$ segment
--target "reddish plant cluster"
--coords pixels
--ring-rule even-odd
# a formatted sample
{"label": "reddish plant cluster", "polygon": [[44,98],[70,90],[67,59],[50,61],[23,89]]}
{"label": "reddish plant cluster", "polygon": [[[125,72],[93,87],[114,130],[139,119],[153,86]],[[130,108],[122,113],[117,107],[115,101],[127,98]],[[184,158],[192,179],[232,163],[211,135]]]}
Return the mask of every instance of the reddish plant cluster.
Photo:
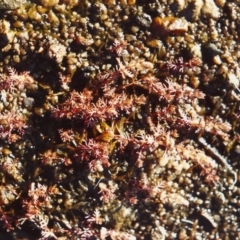
{"label": "reddish plant cluster", "polygon": [[57,108],[53,108],[52,113],[55,118],[61,118],[65,117],[69,119],[75,118],[79,118],[84,120],[84,124],[86,127],[93,126],[99,122],[106,121],[110,119],[114,119],[118,117],[121,112],[130,112],[134,111],[133,106],[138,103],[138,98],[135,99],[126,95],[125,93],[108,95],[107,94],[100,98],[94,103],[92,102],[93,98],[93,92],[85,88],[81,93],[74,91],[70,93],[70,97],[64,104]]}
{"label": "reddish plant cluster", "polygon": [[20,139],[23,135],[27,126],[27,116],[26,118],[27,109],[24,109],[23,103],[26,99],[25,92],[27,88],[34,88],[35,82],[28,72],[21,73],[19,74],[14,70],[12,68],[8,68],[9,74],[0,74],[0,88],[1,108],[2,110],[0,114],[0,138],[5,141],[9,143],[13,143]]}
{"label": "reddish plant cluster", "polygon": [[51,195],[61,194],[59,190],[56,186],[52,186],[48,188],[46,185],[31,183],[30,188],[28,192],[29,199],[25,200],[23,200],[23,207],[25,211],[24,217],[19,219],[18,220],[18,224],[17,224],[19,228],[27,221],[33,224],[33,228],[41,229],[41,233],[42,239],[47,239],[52,238],[57,239],[56,235],[55,235],[53,230],[48,228],[48,224],[49,220],[48,216],[44,214],[43,208],[47,209],[51,209],[52,208],[51,203]]}
{"label": "reddish plant cluster", "polygon": [[26,121],[26,117],[21,113],[10,111],[12,112],[8,112],[0,114],[0,124],[1,122],[0,129],[0,138],[7,141],[8,143],[12,143],[15,142],[22,137],[27,127]]}
{"label": "reddish plant cluster", "polygon": [[[49,139],[43,134],[39,135],[44,143],[39,147],[39,151],[27,160],[23,152],[16,157],[7,150],[0,163],[3,174],[24,186],[23,191],[11,184],[1,184],[0,189],[0,199],[3,204],[10,206],[17,198],[21,206],[21,212],[15,222],[10,214],[6,213],[4,208],[0,209],[0,221],[9,232],[16,227],[22,228],[25,223],[39,230],[41,239],[56,239],[60,236],[73,235],[79,239],[101,238],[122,239],[137,239],[133,235],[119,229],[106,229],[112,224],[114,216],[107,216],[104,212],[104,206],[111,206],[115,203],[123,201],[124,205],[133,205],[137,206],[145,203],[181,205],[185,207],[189,206],[189,198],[174,188],[173,180],[169,183],[164,172],[169,169],[180,174],[197,169],[199,176],[203,176],[206,182],[210,184],[217,184],[220,180],[218,173],[218,165],[214,158],[218,153],[210,157],[204,150],[199,148],[199,142],[205,144],[204,140],[199,141],[199,137],[212,135],[225,141],[230,140],[231,125],[220,118],[207,117],[202,114],[200,102],[205,99],[205,94],[198,89],[193,89],[187,83],[181,84],[175,79],[162,79],[157,77],[154,70],[154,64],[146,61],[142,58],[132,59],[124,58],[124,49],[127,45],[125,41],[115,40],[112,46],[106,49],[117,64],[111,69],[98,73],[80,90],[76,90],[71,83],[72,79],[68,76],[60,75],[61,93],[50,91],[45,96],[48,100],[54,95],[59,101],[53,101],[46,107],[51,113],[49,117],[54,124],[50,130]],[[10,111],[6,109],[0,113],[0,138],[10,144],[20,141],[30,123],[23,99],[18,96],[18,107]],[[3,102],[7,102],[15,94],[27,97],[21,93],[29,85],[34,84],[33,80],[27,73],[19,74],[12,70],[9,76],[1,76],[0,89]],[[168,70],[178,73],[184,73],[185,68],[193,69],[201,65],[201,60],[194,58],[185,63],[181,58],[167,64]],[[92,206],[90,211],[81,207],[82,202],[86,202],[85,196],[89,196]],[[60,219],[61,212],[60,208],[72,215],[67,219]],[[25,165],[29,169],[34,168],[34,173],[26,179]],[[36,127],[36,132],[43,130]],[[35,122],[42,121],[36,118]],[[38,148],[37,143],[33,146]],[[54,216],[50,215],[51,210]]]}
{"label": "reddish plant cluster", "polygon": [[114,39],[114,41],[112,45],[111,47],[110,45],[109,51],[110,51],[117,54],[119,56],[121,56],[125,47],[127,46],[127,42],[123,40]]}
{"label": "reddish plant cluster", "polygon": [[84,143],[77,146],[75,155],[78,159],[83,161],[87,161],[89,165],[89,169],[94,172],[97,171],[103,171],[103,167],[109,167],[110,165],[109,160],[110,150],[109,145],[108,143],[95,141],[91,139],[87,141],[89,142],[84,142]]}
{"label": "reddish plant cluster", "polygon": [[202,65],[202,62],[200,58],[195,57],[191,59],[188,61],[183,61],[185,60],[181,57],[178,57],[180,58],[174,60],[171,62],[167,62],[167,64],[166,65],[168,70],[173,72],[176,73],[182,73],[186,70],[184,69],[192,69],[194,72],[196,68]]}
{"label": "reddish plant cluster", "polygon": [[29,72],[25,72],[18,74],[14,69],[9,67],[8,70],[9,74],[8,75],[4,74],[1,74],[0,77],[0,89],[2,97],[3,99],[3,93],[11,93],[15,91],[20,91],[34,83],[34,81],[32,77],[30,76]]}
{"label": "reddish plant cluster", "polygon": [[[160,149],[165,152],[165,158],[178,152],[183,160],[190,160],[198,165],[202,168],[202,175],[204,175],[213,182],[216,182],[216,166],[211,164],[213,160],[209,157],[205,158],[205,163],[201,162],[205,157],[198,159],[202,152],[197,150],[193,147],[192,152],[196,151],[196,154],[190,157],[185,154],[188,147],[180,144],[174,144],[179,136],[178,131],[185,128],[196,133],[210,133],[221,137],[226,140],[229,132],[231,128],[229,123],[214,119],[202,117],[191,104],[198,105],[198,99],[205,99],[205,94],[198,89],[194,89],[185,84],[180,84],[167,78],[164,83],[152,74],[152,70],[153,66],[143,60],[132,60],[128,63],[121,60],[121,53],[126,44],[117,40],[109,50],[116,53],[117,68],[97,75],[95,79],[86,87],[80,92],[74,90],[70,91],[68,99],[59,106],[52,108],[52,115],[58,119],[77,119],[82,120],[85,132],[82,139],[78,144],[71,129],[64,130],[60,129],[59,132],[63,141],[74,143],[74,147],[75,157],[83,162],[88,162],[89,169],[93,172],[102,172],[104,168],[110,168],[112,160],[111,155],[113,150],[115,151],[120,150],[119,155],[130,148],[134,149],[135,155],[135,164],[139,169],[145,165],[146,154],[155,154]],[[124,130],[128,123],[133,121],[133,116],[138,113],[141,114],[141,106],[145,106],[151,96],[158,96],[159,100],[159,104],[147,119],[147,123],[150,129],[150,133],[145,129],[139,129],[134,133],[128,133]],[[180,57],[179,59],[167,64],[169,70],[173,70],[176,72],[183,72],[185,68],[192,68],[199,67],[202,63],[200,59],[194,58],[185,63]],[[121,121],[123,115],[129,119],[121,125],[121,131],[117,126],[117,121]],[[91,129],[93,129],[93,138],[88,138],[85,134]],[[70,81],[69,78],[64,84],[64,88],[69,90],[68,85]],[[139,89],[138,94],[131,94],[132,89]],[[108,126],[107,129],[101,129],[101,124]],[[148,95],[140,94],[146,90],[148,91]],[[141,74],[145,66],[147,66],[144,74]],[[100,89],[94,89],[93,83]],[[161,125],[164,121],[167,125]],[[111,127],[106,123],[110,123]],[[168,128],[172,128],[169,132]]]}

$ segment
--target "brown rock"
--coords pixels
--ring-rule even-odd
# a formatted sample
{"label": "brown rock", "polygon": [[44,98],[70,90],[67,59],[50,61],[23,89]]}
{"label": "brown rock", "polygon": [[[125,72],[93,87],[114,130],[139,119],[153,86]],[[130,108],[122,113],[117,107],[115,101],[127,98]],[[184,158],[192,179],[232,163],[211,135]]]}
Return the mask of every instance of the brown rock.
{"label": "brown rock", "polygon": [[160,36],[164,37],[168,35],[174,34],[175,35],[180,35],[188,31],[188,23],[185,19],[181,18],[171,17],[172,16],[163,18],[157,17],[155,17],[152,22],[151,27],[152,32],[155,36],[162,37]]}
{"label": "brown rock", "polygon": [[0,3],[0,9],[14,9],[18,8],[26,2],[22,0],[1,0]]}
{"label": "brown rock", "polygon": [[59,0],[40,0],[41,5],[44,7],[51,7],[56,6],[59,2]]}

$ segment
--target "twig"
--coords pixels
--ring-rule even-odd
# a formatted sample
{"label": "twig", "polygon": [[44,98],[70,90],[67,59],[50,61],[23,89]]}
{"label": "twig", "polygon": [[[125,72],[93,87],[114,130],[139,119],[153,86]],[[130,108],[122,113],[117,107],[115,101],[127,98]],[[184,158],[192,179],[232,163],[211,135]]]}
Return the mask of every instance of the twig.
{"label": "twig", "polygon": [[216,148],[212,147],[208,144],[204,138],[200,137],[198,140],[203,146],[217,158],[218,158],[218,159],[224,166],[234,177],[234,181],[230,187],[228,188],[232,189],[236,183],[237,181],[237,172],[233,170],[233,169],[228,163],[226,158],[225,158],[221,155],[219,153]]}

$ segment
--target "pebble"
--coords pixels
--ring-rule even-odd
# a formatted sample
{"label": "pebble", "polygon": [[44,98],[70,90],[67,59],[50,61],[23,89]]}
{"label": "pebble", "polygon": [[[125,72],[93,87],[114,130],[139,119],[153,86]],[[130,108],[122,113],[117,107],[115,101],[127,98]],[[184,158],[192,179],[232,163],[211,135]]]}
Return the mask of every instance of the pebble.
{"label": "pebble", "polygon": [[226,5],[226,0],[215,0],[216,5],[221,8],[224,7],[225,3]]}
{"label": "pebble", "polygon": [[217,55],[213,57],[213,63],[219,65],[222,63],[221,59],[219,55]]}
{"label": "pebble", "polygon": [[202,11],[203,15],[208,16],[209,16],[214,19],[218,19],[220,16],[219,8],[218,8],[213,0],[205,0],[204,3],[203,8],[202,6]]}
{"label": "pebble", "polygon": [[59,2],[59,0],[40,0],[41,5],[44,7],[52,7],[56,6]]}
{"label": "pebble", "polygon": [[153,34],[159,37],[162,37],[173,34],[177,35],[181,34],[180,35],[188,31],[188,22],[183,18],[178,18],[170,16],[171,17],[160,18],[162,17],[155,17],[152,22],[151,27]]}
{"label": "pebble", "polygon": [[1,0],[0,5],[0,9],[15,9],[21,7],[23,5],[23,1],[21,0]]}
{"label": "pebble", "polygon": [[227,75],[227,79],[230,85],[234,87],[234,88],[238,88],[239,86],[239,80],[236,75],[232,72],[229,72]]}
{"label": "pebble", "polygon": [[58,43],[55,43],[51,44],[48,50],[48,53],[47,53],[50,58],[54,58],[58,63],[62,62],[63,59],[66,55],[66,47],[63,45]]}

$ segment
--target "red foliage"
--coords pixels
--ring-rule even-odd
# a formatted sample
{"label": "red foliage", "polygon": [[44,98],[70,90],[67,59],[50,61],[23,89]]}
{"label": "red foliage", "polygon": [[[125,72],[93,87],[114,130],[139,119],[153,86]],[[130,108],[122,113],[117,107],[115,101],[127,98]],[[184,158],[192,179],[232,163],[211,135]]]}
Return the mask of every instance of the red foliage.
{"label": "red foliage", "polygon": [[201,59],[197,58],[196,57],[184,62],[183,58],[182,57],[178,57],[180,58],[173,60],[175,61],[169,62],[167,64],[167,68],[169,71],[173,71],[175,73],[182,73],[186,70],[184,69],[192,69],[194,72],[197,66],[198,67],[202,65],[202,63]]}

